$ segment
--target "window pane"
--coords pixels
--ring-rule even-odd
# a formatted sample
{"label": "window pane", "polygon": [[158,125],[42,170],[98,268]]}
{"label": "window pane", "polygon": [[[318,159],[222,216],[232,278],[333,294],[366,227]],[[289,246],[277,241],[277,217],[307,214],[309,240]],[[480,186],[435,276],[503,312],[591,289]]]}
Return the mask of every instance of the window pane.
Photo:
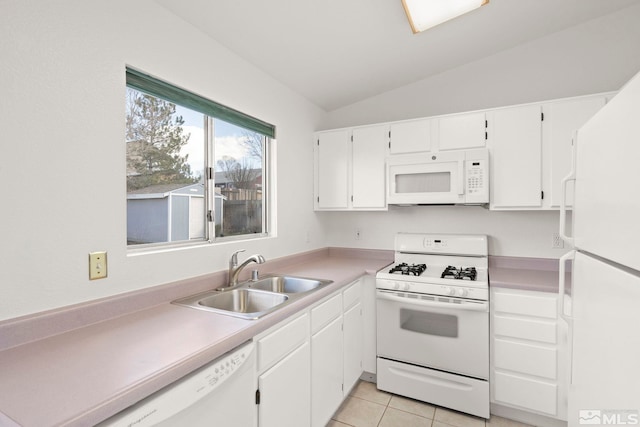
{"label": "window pane", "polygon": [[205,155],[205,115],[127,87],[126,120],[127,194],[127,240],[129,245],[194,240],[206,239],[206,210],[204,181]]}
{"label": "window pane", "polygon": [[261,233],[265,233],[264,196],[263,189],[265,170],[265,147],[266,137],[258,133],[220,120],[215,118],[214,122],[215,184],[215,237],[222,237]]}

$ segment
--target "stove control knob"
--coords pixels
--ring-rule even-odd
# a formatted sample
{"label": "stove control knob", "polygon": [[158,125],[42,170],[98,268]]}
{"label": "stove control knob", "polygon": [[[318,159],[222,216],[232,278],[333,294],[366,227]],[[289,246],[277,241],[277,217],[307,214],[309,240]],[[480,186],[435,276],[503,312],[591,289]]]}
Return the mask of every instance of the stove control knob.
{"label": "stove control knob", "polygon": [[456,293],[455,289],[451,287],[449,287],[448,290],[448,294],[452,296],[454,296]]}
{"label": "stove control knob", "polygon": [[458,289],[457,294],[461,297],[465,297],[469,294],[468,293],[467,289]]}
{"label": "stove control knob", "polygon": [[406,283],[403,287],[405,291],[409,291],[410,289],[410,284]]}
{"label": "stove control knob", "polygon": [[394,289],[397,290],[400,288],[400,284],[396,282],[394,282]]}

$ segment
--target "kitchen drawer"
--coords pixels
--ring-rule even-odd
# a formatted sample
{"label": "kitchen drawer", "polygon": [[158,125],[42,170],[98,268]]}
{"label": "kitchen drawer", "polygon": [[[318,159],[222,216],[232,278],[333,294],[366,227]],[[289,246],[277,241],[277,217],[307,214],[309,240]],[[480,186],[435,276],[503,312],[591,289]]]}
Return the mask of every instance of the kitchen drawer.
{"label": "kitchen drawer", "polygon": [[530,410],[536,411],[553,416],[557,415],[557,399],[558,387],[554,384],[506,373],[496,372],[493,385],[494,393],[493,400],[497,403],[504,403]]}
{"label": "kitchen drawer", "polygon": [[291,321],[272,333],[258,340],[258,370],[262,371],[281,359],[308,339],[309,323],[309,317],[307,313]]}
{"label": "kitchen drawer", "polygon": [[496,369],[504,369],[517,372],[546,378],[554,380],[557,378],[557,350],[551,347],[526,344],[518,342],[514,342],[501,339],[494,339],[494,364]]}
{"label": "kitchen drawer", "polygon": [[311,310],[311,332],[313,335],[337,317],[341,315],[342,311],[342,295],[338,294],[326,301]]}
{"label": "kitchen drawer", "polygon": [[506,313],[555,319],[557,318],[557,298],[555,294],[545,294],[540,292],[522,291],[501,291],[494,291],[492,300],[494,313]]}
{"label": "kitchen drawer", "polygon": [[362,280],[355,281],[356,282],[343,292],[343,311],[346,311],[352,306],[359,302],[361,298],[362,286]]}
{"label": "kitchen drawer", "polygon": [[498,315],[493,315],[493,330],[495,336],[509,337],[537,341],[552,344],[557,344],[557,326],[556,321],[549,320],[529,319]]}

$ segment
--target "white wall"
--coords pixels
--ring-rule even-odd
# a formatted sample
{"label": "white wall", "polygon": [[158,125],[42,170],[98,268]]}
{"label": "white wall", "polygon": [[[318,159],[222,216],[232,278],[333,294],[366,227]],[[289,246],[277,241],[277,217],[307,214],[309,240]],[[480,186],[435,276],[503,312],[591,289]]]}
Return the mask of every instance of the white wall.
{"label": "white wall", "polygon": [[467,111],[617,90],[640,70],[640,4],[507,50],[443,73],[330,112],[320,129],[327,129]]}
{"label": "white wall", "polygon": [[[415,207],[372,213],[312,213],[312,149],[309,135],[318,129],[423,116],[616,89],[639,68],[640,8],[630,9],[333,112],[325,120],[325,113],[186,23],[176,18],[151,0],[55,0],[43,2],[0,0],[0,141],[3,155],[0,170],[3,199],[0,227],[0,320],[7,319],[225,269],[230,252],[240,248],[272,258],[328,245],[391,248],[395,231],[477,232],[490,234],[492,254],[557,257],[560,251],[550,250],[550,233],[557,227],[555,213],[496,213],[473,207]],[[125,65],[130,65],[209,98],[277,125],[277,211],[279,228],[276,238],[216,245],[134,256],[126,252],[126,229],[124,112]],[[108,250],[109,278],[96,281],[88,281],[87,253],[100,250]],[[362,230],[362,240],[352,238],[355,226]]]}
{"label": "white wall", "polygon": [[[59,307],[225,269],[231,251],[245,247],[248,254],[261,253],[268,259],[325,246],[324,235],[312,210],[312,149],[308,141],[325,113],[150,0],[110,0],[96,1],[74,0],[40,1],[0,0],[0,130],[3,157],[0,168],[3,198],[0,234],[0,320]],[[277,125],[278,237],[249,242],[214,245],[169,252],[131,256],[126,247],[125,151],[124,139],[125,91],[125,65],[130,65],[216,101]],[[109,278],[96,281],[88,281],[88,252],[108,250]]]}
{"label": "white wall", "polygon": [[[333,246],[381,249],[393,249],[394,237],[397,232],[472,234],[485,234],[489,236],[489,251],[491,255],[551,258],[558,258],[569,249],[551,249],[552,233],[558,231],[558,212],[495,212],[478,206],[431,206],[397,207],[391,206],[388,212],[323,212],[318,214],[326,226],[328,243]],[[355,239],[355,230],[360,229],[360,239]]]}
{"label": "white wall", "polygon": [[[640,69],[640,6],[634,6],[471,63],[438,75],[331,112],[327,116],[321,129],[327,129],[467,111],[594,93],[617,90]],[[484,233],[490,236],[490,253],[494,255],[557,258],[566,251],[551,248],[552,235],[558,228],[558,214],[551,212],[491,212],[477,207],[410,207],[390,209],[387,213],[323,213],[319,215],[328,233],[328,244],[337,246],[393,249],[393,234],[399,231]],[[354,240],[355,227],[362,230],[362,240]]]}

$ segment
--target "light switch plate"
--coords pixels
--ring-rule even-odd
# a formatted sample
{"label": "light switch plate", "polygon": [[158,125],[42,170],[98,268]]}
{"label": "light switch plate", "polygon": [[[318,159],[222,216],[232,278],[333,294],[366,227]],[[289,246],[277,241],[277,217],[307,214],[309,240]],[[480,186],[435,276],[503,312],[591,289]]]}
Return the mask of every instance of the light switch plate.
{"label": "light switch plate", "polygon": [[107,251],[102,251],[100,252],[95,252],[89,253],[89,279],[94,280],[108,277],[107,276]]}

